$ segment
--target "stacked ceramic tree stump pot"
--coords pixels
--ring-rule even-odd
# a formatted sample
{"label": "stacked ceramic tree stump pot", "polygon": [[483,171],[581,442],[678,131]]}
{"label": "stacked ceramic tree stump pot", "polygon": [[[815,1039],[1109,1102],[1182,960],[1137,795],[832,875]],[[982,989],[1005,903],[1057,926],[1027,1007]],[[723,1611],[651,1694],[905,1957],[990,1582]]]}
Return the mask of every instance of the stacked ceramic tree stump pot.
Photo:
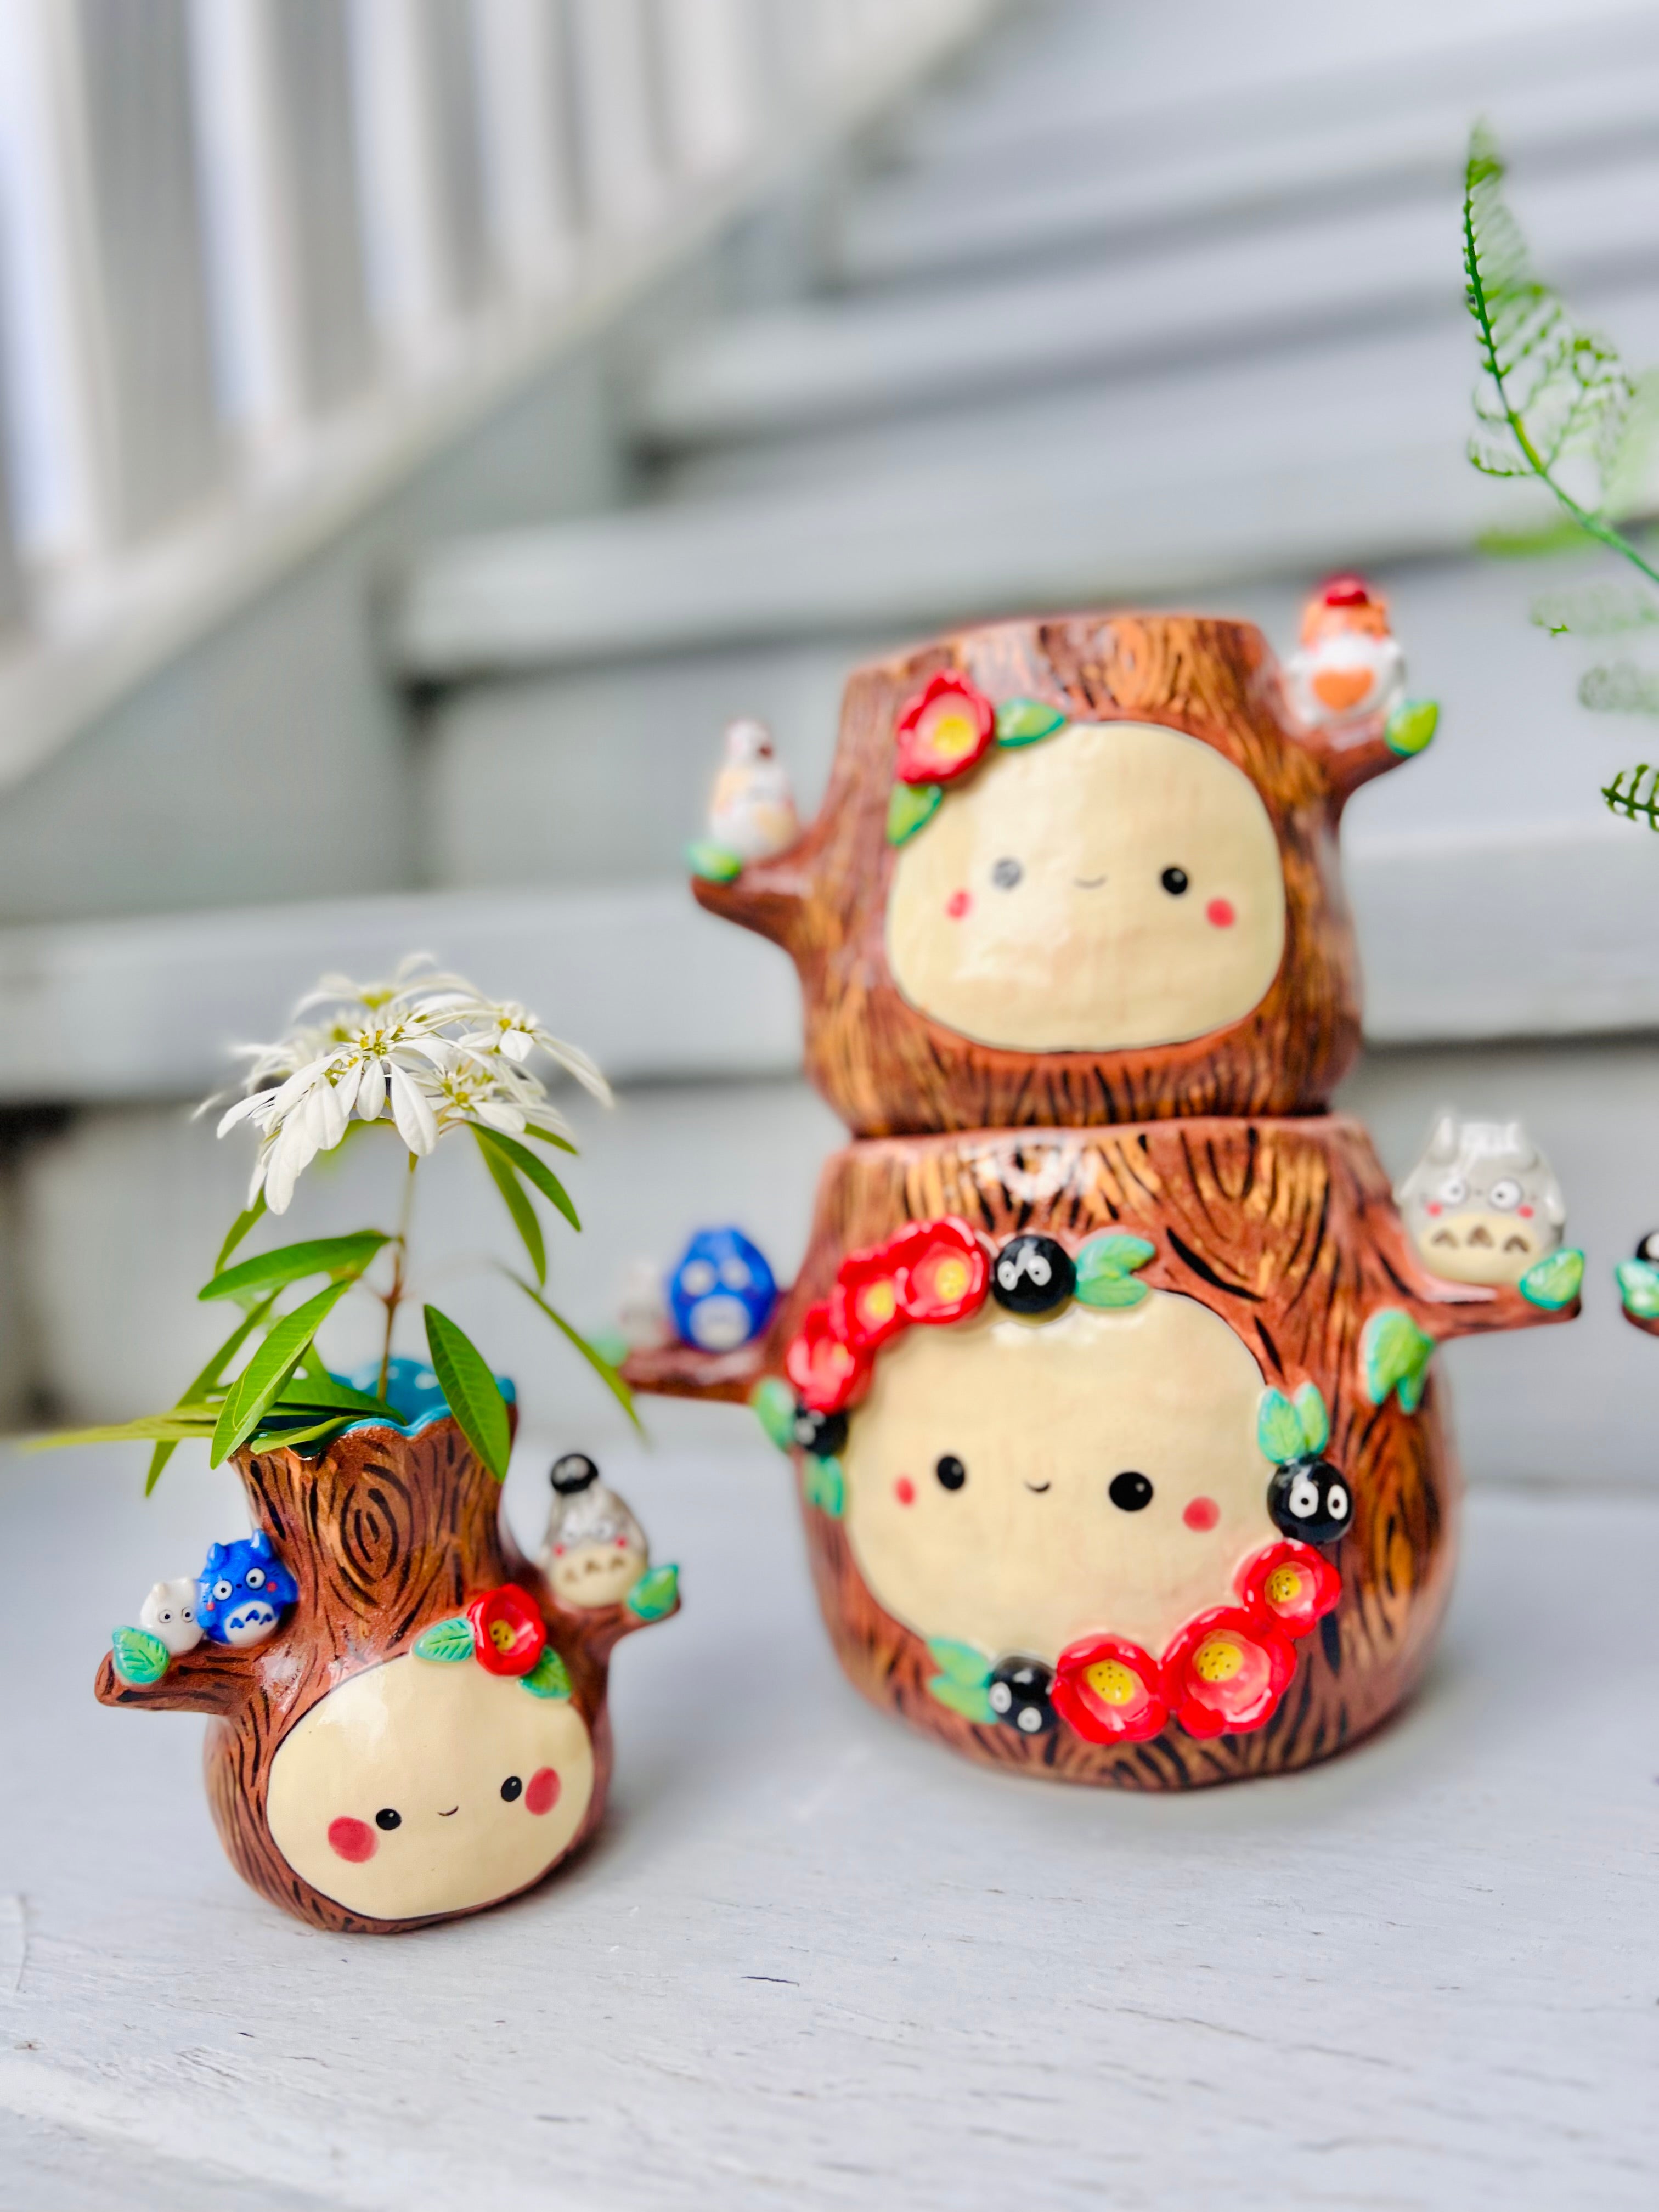
{"label": "stacked ceramic tree stump pot", "polygon": [[867,1697],[974,1759],[1079,1781],[1164,1789],[1303,1766],[1374,1729],[1419,1680],[1449,1594],[1459,1482],[1431,1358],[1447,1338],[1569,1318],[1577,1310],[1579,1256],[1559,1249],[1514,1285],[1447,1281],[1427,1272],[1363,1127],[1327,1108],[1360,1037],[1356,951],[1338,870],[1337,830],[1349,794],[1426,744],[1434,709],[1402,701],[1387,623],[1343,622],[1285,669],[1252,625],[1184,616],[1079,615],[969,629],[854,675],[823,811],[787,850],[694,884],[705,908],[775,940],[800,972],[809,1073],[854,1135],[823,1170],[808,1255],[763,1339],[735,1352],[658,1352],[634,1363],[642,1388],[748,1400],[793,1462],[820,1604],[845,1670]]}

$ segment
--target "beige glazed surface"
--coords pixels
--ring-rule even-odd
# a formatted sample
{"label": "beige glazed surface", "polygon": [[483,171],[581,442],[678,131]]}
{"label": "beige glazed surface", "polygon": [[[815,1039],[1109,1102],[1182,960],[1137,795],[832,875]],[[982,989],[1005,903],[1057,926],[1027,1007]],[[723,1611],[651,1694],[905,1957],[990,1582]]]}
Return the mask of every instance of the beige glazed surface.
{"label": "beige glazed surface", "polygon": [[610,1540],[581,1544],[544,1554],[542,1563],[561,1601],[581,1610],[619,1604],[646,1571],[648,1563],[645,1552],[628,1541]]}
{"label": "beige glazed surface", "polygon": [[[1049,1661],[1085,1632],[1127,1635],[1155,1656],[1195,1611],[1231,1601],[1237,1568],[1277,1536],[1266,1504],[1272,1468],[1255,1441],[1263,1380],[1254,1358],[1225,1322],[1192,1299],[1155,1290],[1131,1310],[1100,1312],[1075,1304],[1054,1321],[1030,1322],[1000,1316],[966,1324],[915,1328],[879,1352],[869,1399],[853,1413],[844,1456],[847,1534],[861,1576],[881,1606],[922,1637],[968,1643],[994,1657],[1021,1653]],[[1114,1476],[1132,1470],[1149,1479],[1153,1494],[1141,1510],[1124,1511],[1108,1495]],[[967,1480],[952,1492],[938,1480],[937,1463],[946,1455],[961,1461]]]}
{"label": "beige glazed surface", "polygon": [[[1080,724],[1026,748],[996,750],[899,851],[888,902],[887,957],[897,988],[917,1010],[980,1042],[1021,1051],[1104,1050],[1176,1042],[1206,1035],[1246,1016],[1268,991],[1284,955],[1285,904],[1280,852],[1267,809],[1248,778],[1212,747],[1184,734],[1145,723]],[[1166,888],[1169,870],[1185,875],[1184,889]]]}
{"label": "beige glazed surface", "polygon": [[[348,1909],[375,1918],[410,1918],[483,1905],[527,1886],[565,1851],[586,1811],[593,1785],[592,1751],[586,1728],[570,1702],[535,1697],[516,1679],[489,1674],[472,1659],[447,1665],[410,1654],[353,1676],[307,1713],[280,1747],[272,1763],[266,1813],[273,1840],[295,1873]],[[331,1845],[330,1827],[341,1820],[362,1824],[373,1839],[372,1856],[355,1863]],[[376,1814],[387,1808],[400,1817],[390,1832],[376,1826]],[[523,1785],[510,1802],[501,1793],[509,1776]],[[543,1812],[532,1808],[551,1794],[555,1801]]]}

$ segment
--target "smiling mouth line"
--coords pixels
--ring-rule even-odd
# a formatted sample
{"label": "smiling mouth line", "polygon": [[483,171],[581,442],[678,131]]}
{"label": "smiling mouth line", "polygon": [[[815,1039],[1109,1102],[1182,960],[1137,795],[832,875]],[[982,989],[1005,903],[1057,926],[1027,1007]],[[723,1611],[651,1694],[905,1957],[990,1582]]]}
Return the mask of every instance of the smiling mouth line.
{"label": "smiling mouth line", "polygon": [[453,1817],[459,1810],[459,1804],[445,1811],[440,1811],[437,1817],[445,1818]]}
{"label": "smiling mouth line", "polygon": [[1107,878],[1104,874],[1092,878],[1073,878],[1074,887],[1087,889],[1099,888],[1106,883]]}
{"label": "smiling mouth line", "polygon": [[1045,1494],[1051,1487],[1051,1481],[1046,1481],[1040,1485],[1034,1485],[1027,1482],[1024,1485],[1032,1494]]}

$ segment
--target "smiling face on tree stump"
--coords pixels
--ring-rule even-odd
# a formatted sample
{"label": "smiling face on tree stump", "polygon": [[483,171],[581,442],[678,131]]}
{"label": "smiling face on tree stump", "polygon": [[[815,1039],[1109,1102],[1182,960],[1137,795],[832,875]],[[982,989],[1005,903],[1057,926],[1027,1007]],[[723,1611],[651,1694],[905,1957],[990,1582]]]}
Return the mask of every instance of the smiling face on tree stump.
{"label": "smiling face on tree stump", "polygon": [[1256,1425],[1264,1379],[1252,1355],[1228,1324],[1190,1298],[1155,1291],[1129,1310],[1102,1313],[1078,1304],[1045,1322],[999,1316],[943,1328],[915,1328],[882,1353],[867,1401],[852,1414],[844,1455],[847,1535],[864,1580],[881,1606],[919,1635],[1053,1660],[1082,1636],[1108,1630],[1157,1653],[1194,1613],[1229,1601],[1239,1565],[1276,1539],[1267,1502],[1273,1468],[1257,1447]]}
{"label": "smiling face on tree stump", "polygon": [[888,961],[899,991],[920,1012],[982,1043],[1024,1051],[1111,1050],[1181,1042],[1206,1035],[1246,1016],[1262,999],[1278,971],[1285,940],[1285,896],[1279,846],[1266,807],[1248,778],[1218,750],[1178,732],[1134,722],[1074,725],[1042,743],[994,755],[902,848],[894,871],[886,916]]}

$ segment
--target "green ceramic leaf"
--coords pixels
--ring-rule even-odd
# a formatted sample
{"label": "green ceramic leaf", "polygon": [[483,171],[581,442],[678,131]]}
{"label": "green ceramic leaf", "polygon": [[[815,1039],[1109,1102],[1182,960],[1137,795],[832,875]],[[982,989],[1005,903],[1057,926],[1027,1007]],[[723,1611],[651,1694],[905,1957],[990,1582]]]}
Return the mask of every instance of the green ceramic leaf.
{"label": "green ceramic leaf", "polygon": [[1028,698],[1014,698],[1001,702],[996,708],[996,740],[1000,745],[1010,748],[1023,746],[1048,737],[1064,726],[1068,718],[1065,713],[1043,702]]}
{"label": "green ceramic leaf", "polygon": [[426,1305],[423,1316],[431,1362],[445,1400],[477,1455],[499,1481],[505,1479],[511,1448],[511,1431],[507,1407],[487,1363],[459,1328],[434,1307]]}
{"label": "green ceramic leaf", "polygon": [[789,1386],[777,1376],[766,1376],[760,1381],[750,1394],[750,1402],[769,1440],[780,1450],[787,1453],[793,1448],[796,1401]]}
{"label": "green ceramic leaf", "polygon": [[731,882],[741,873],[744,864],[741,857],[729,849],[712,842],[700,840],[686,848],[687,864],[694,875],[703,879],[720,883]]}
{"label": "green ceramic leaf", "polygon": [[1524,1299],[1546,1311],[1559,1311],[1572,1304],[1579,1297],[1585,1263],[1582,1250],[1564,1246],[1534,1265],[1522,1278],[1519,1286]]}
{"label": "green ceramic leaf", "polygon": [[418,1637],[413,1648],[416,1656],[435,1662],[455,1663],[472,1657],[476,1647],[471,1623],[465,1615],[446,1619],[431,1626]]}
{"label": "green ceramic leaf", "polygon": [[114,1670],[119,1679],[133,1686],[147,1686],[161,1680],[167,1671],[171,1657],[165,1644],[155,1636],[140,1628],[121,1626],[112,1632],[112,1654]]}
{"label": "green ceramic leaf", "polygon": [[1278,1465],[1301,1457],[1304,1449],[1302,1425],[1296,1409],[1288,1397],[1274,1388],[1264,1393],[1258,1413],[1257,1429],[1258,1445],[1264,1457]]}
{"label": "green ceramic leaf", "polygon": [[678,1566],[671,1563],[648,1571],[629,1591],[623,1601],[628,1610],[643,1621],[654,1621],[672,1611],[678,1598]]}
{"label": "green ceramic leaf", "polygon": [[1302,1435],[1304,1449],[1309,1454],[1316,1455],[1322,1452],[1329,1440],[1330,1426],[1328,1413],[1322,1395],[1316,1386],[1310,1382],[1303,1384],[1294,1394],[1294,1404]]}
{"label": "green ceramic leaf", "polygon": [[1644,1320],[1659,1317],[1659,1267],[1638,1260],[1630,1260],[1617,1264],[1615,1273],[1620,1289],[1622,1304],[1626,1310]]}
{"label": "green ceramic leaf", "polygon": [[808,1456],[804,1464],[804,1487],[806,1502],[832,1519],[840,1519],[844,1510],[845,1490],[843,1474],[838,1460],[833,1457],[815,1457]]}
{"label": "green ceramic leaf", "polygon": [[1407,1413],[1415,1412],[1420,1401],[1428,1364],[1436,1346],[1402,1309],[1383,1309],[1370,1317],[1361,1335],[1362,1372],[1366,1395],[1373,1405],[1382,1406],[1392,1391],[1397,1390],[1400,1406]]}
{"label": "green ceramic leaf", "polygon": [[996,1716],[985,1689],[969,1687],[940,1676],[929,1679],[927,1687],[936,1701],[976,1723],[994,1724]]}
{"label": "green ceramic leaf", "polygon": [[887,842],[895,846],[901,845],[925,824],[940,805],[944,791],[939,784],[913,785],[896,781],[890,795],[886,828]]}
{"label": "green ceramic leaf", "polygon": [[1439,709],[1437,701],[1402,701],[1390,714],[1385,729],[1385,738],[1389,749],[1398,756],[1409,757],[1425,751],[1437,732]]}
{"label": "green ceramic leaf", "polygon": [[500,1193],[527,1253],[538,1288],[545,1285],[547,1267],[545,1245],[539,1219],[509,1160],[485,1141],[485,1132],[475,1123],[472,1129],[483,1162]]}
{"label": "green ceramic leaf", "polygon": [[573,1686],[566,1665],[551,1646],[547,1645],[532,1671],[520,1678],[522,1687],[539,1698],[566,1700],[573,1695]]}
{"label": "green ceramic leaf", "polygon": [[368,1231],[336,1237],[306,1241],[276,1249],[216,1274],[198,1293],[199,1300],[209,1301],[270,1291],[315,1274],[360,1275],[389,1239],[381,1232]]}
{"label": "green ceramic leaf", "polygon": [[1098,1308],[1119,1308],[1134,1305],[1147,1295],[1147,1286],[1135,1279],[1135,1273],[1155,1256],[1156,1247],[1144,1238],[1120,1231],[1108,1231],[1088,1238],[1077,1254],[1075,1296],[1082,1304]]}
{"label": "green ceramic leaf", "polygon": [[927,1653],[945,1679],[965,1688],[983,1688],[989,1681],[993,1664],[978,1649],[945,1638],[928,1642]]}

